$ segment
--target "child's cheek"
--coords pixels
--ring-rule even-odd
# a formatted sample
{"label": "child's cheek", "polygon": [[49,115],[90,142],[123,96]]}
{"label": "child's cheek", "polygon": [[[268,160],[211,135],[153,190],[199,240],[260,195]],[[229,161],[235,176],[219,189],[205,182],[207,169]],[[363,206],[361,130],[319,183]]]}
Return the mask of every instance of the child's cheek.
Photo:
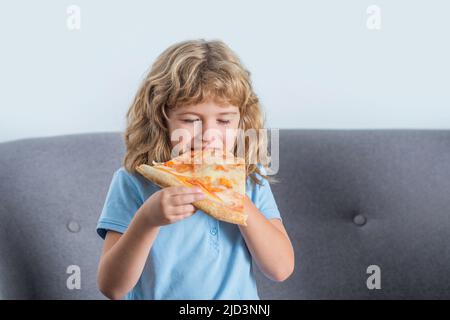
{"label": "child's cheek", "polygon": [[229,128],[224,131],[222,136],[224,137],[223,141],[223,145],[224,145],[226,150],[231,151],[231,150],[233,147],[236,139],[237,133],[238,132],[237,129],[231,129]]}
{"label": "child's cheek", "polygon": [[194,137],[194,131],[191,125],[181,125],[179,124],[175,126],[171,126],[170,135],[171,145],[173,149],[176,145],[178,147],[176,148],[181,148],[185,150],[189,148],[193,145]]}

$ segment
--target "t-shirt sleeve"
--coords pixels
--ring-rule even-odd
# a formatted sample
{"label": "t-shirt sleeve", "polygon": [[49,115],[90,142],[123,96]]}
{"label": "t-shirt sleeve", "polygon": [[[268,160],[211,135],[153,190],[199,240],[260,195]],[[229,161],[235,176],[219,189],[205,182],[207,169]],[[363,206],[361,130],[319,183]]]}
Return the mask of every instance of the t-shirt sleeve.
{"label": "t-shirt sleeve", "polygon": [[142,196],[139,191],[136,182],[130,174],[122,167],[114,173],[109,188],[100,217],[97,224],[97,232],[104,240],[108,230],[112,230],[117,232],[124,233],[128,227],[135,213],[139,209],[143,202]]}
{"label": "t-shirt sleeve", "polygon": [[[262,214],[268,219],[278,219],[282,220],[276,201],[272,192],[271,187],[268,181],[264,178],[259,176],[258,178],[261,179],[262,185],[256,185],[256,191],[255,204]],[[261,166],[259,168],[263,174],[267,174],[265,168]]]}

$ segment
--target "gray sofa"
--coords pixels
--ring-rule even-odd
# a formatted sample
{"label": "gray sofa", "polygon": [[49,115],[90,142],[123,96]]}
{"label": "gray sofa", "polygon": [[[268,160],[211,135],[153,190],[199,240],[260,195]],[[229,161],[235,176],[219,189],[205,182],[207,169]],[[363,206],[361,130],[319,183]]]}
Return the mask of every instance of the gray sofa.
{"label": "gray sofa", "polygon": [[[450,130],[281,130],[279,183],[272,186],[280,210],[296,251],[296,271],[286,282],[276,283],[266,279],[258,272],[259,291],[262,298],[283,299],[450,299]],[[20,140],[0,144],[0,299],[89,299],[102,298],[96,287],[96,272],[102,241],[96,233],[95,228],[113,173],[121,164],[124,148],[121,134],[116,132],[76,135]],[[72,271],[67,269],[72,265],[80,266],[81,288],[68,289],[67,281]],[[381,285],[379,289],[369,289],[367,283]],[[368,267],[373,265],[380,267],[374,274]]]}

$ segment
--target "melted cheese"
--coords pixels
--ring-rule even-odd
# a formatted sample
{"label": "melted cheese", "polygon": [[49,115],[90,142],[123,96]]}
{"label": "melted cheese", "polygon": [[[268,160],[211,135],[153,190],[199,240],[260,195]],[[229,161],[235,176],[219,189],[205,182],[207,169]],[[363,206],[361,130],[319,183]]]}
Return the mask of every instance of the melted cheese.
{"label": "melted cheese", "polygon": [[184,184],[190,186],[198,186],[208,195],[213,199],[224,204],[233,209],[238,210],[243,210],[243,197],[245,194],[245,168],[244,164],[227,164],[222,161],[221,163],[203,164],[187,163],[179,161],[179,157],[164,163],[154,163],[154,168],[164,171],[173,175]]}

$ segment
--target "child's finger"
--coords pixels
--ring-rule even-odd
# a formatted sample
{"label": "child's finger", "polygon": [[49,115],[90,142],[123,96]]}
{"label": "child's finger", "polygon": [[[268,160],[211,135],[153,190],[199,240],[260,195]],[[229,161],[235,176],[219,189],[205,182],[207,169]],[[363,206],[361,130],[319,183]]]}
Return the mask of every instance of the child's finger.
{"label": "child's finger", "polygon": [[205,194],[201,193],[196,193],[192,194],[188,194],[174,195],[172,198],[172,204],[175,206],[181,206],[187,204],[189,204],[196,201],[201,200],[205,198]]}
{"label": "child's finger", "polygon": [[196,209],[193,205],[189,204],[185,205],[183,205],[175,207],[174,206],[173,213],[173,214],[180,215],[191,214],[195,212],[196,210]]}
{"label": "child's finger", "polygon": [[183,214],[177,215],[177,220],[179,221],[187,218],[195,214],[195,210],[194,212],[191,212]]}

